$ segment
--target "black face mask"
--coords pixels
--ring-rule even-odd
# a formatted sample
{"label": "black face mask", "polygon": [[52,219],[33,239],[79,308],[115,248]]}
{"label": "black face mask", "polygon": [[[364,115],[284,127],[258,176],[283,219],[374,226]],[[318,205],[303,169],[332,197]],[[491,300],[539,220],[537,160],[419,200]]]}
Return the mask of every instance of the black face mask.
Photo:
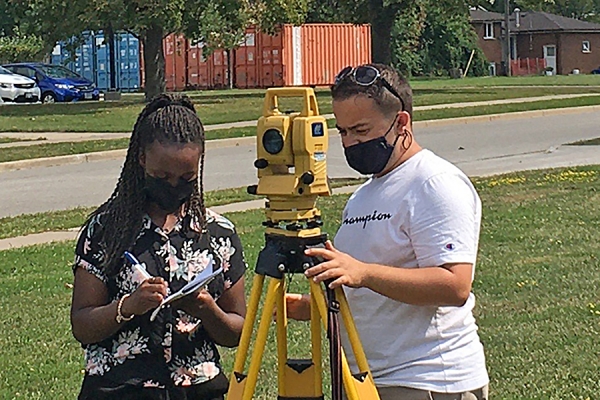
{"label": "black face mask", "polygon": [[346,159],[350,167],[364,175],[377,174],[383,171],[390,159],[396,144],[400,136],[398,135],[392,145],[387,142],[386,137],[392,129],[396,122],[396,117],[393,123],[383,136],[347,147],[344,150]]}
{"label": "black face mask", "polygon": [[187,181],[181,178],[176,186],[172,186],[166,179],[153,177],[146,174],[144,190],[148,200],[158,205],[163,210],[169,213],[173,213],[179,209],[181,205],[188,201],[193,193],[195,180]]}

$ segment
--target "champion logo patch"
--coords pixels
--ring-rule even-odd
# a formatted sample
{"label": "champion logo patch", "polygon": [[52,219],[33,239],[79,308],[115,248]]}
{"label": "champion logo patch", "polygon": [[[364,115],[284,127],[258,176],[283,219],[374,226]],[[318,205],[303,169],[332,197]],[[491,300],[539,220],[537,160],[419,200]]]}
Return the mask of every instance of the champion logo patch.
{"label": "champion logo patch", "polygon": [[449,251],[451,251],[455,249],[456,247],[453,243],[449,243],[445,245],[445,249]]}

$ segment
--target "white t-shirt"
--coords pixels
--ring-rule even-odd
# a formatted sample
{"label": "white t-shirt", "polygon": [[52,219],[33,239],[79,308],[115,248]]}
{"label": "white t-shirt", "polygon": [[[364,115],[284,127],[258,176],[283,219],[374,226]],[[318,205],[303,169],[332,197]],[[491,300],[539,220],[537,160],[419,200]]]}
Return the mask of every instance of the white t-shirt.
{"label": "white t-shirt", "polygon": [[[476,263],[481,216],[481,202],[469,179],[458,168],[427,150],[422,150],[384,177],[370,179],[351,196],[344,210],[341,227],[335,238],[335,247],[361,261],[405,268],[436,267],[448,263]],[[357,329],[377,386],[403,386],[443,393],[457,393],[482,387],[489,382],[483,349],[472,312],[475,302],[472,292],[464,306],[413,306],[390,299],[366,288],[344,288]],[[356,372],[355,358],[344,331],[342,341],[352,369]]]}

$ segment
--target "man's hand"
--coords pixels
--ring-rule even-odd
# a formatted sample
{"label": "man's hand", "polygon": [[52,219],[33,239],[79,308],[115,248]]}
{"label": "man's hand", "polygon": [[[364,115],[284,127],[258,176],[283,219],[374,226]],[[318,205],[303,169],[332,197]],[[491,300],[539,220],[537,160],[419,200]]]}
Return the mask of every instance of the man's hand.
{"label": "man's hand", "polygon": [[[306,321],[310,320],[311,316],[311,305],[310,301],[311,299],[309,294],[304,294],[286,293],[285,298],[287,313],[287,318],[300,321]],[[274,318],[276,318],[276,307],[274,313]]]}
{"label": "man's hand", "polygon": [[317,283],[332,280],[329,284],[329,288],[334,289],[343,285],[351,287],[364,287],[367,269],[366,264],[355,259],[347,254],[335,249],[330,241],[326,241],[325,248],[310,248],[305,251],[306,256],[319,257],[325,260],[325,261],[307,270],[305,274],[308,278],[312,278]]}

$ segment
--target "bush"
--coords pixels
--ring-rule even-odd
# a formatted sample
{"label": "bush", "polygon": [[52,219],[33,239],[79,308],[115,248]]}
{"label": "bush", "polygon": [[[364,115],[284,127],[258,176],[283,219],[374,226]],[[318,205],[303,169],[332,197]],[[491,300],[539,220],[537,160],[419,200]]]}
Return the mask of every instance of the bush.
{"label": "bush", "polygon": [[17,31],[15,35],[0,37],[0,62],[5,63],[24,61],[41,61],[45,55],[45,48],[43,40],[36,36],[26,35],[22,35]]}

